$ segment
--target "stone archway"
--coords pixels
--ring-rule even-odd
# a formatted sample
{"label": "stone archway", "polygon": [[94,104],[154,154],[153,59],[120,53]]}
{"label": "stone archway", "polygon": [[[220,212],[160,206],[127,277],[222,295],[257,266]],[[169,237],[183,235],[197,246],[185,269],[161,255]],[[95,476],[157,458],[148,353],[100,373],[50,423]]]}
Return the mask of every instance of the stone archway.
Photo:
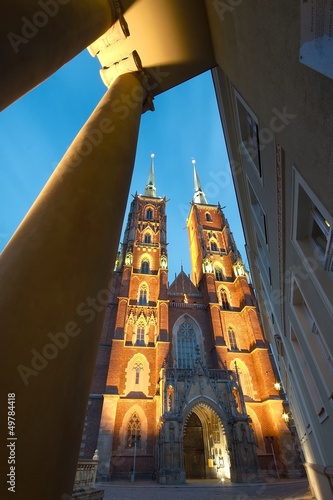
{"label": "stone archway", "polygon": [[183,445],[184,465],[186,478],[206,479],[205,455],[202,423],[194,411],[188,419],[184,435]]}
{"label": "stone archway", "polygon": [[209,404],[201,402],[192,408],[187,417],[184,426],[183,447],[184,467],[187,480],[193,478],[199,479],[214,478],[230,478],[230,459],[225,431],[220,417],[217,413]]}

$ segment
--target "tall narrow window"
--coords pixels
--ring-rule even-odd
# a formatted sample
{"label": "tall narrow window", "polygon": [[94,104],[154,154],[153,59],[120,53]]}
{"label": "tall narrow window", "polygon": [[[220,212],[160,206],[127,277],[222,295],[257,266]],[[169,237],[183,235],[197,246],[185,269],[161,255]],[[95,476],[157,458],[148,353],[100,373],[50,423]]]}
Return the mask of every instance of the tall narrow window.
{"label": "tall narrow window", "polygon": [[150,244],[151,242],[151,234],[147,233],[144,236],[144,243]]}
{"label": "tall narrow window", "polygon": [[143,323],[139,323],[137,327],[137,333],[136,340],[136,344],[141,345],[145,344],[144,343],[145,335],[145,326]]}
{"label": "tall narrow window", "polygon": [[193,327],[191,323],[184,321],[180,326],[178,330],[177,337],[177,356],[178,368],[192,368],[196,360],[197,354],[197,341],[195,332]]}
{"label": "tall narrow window", "polygon": [[131,448],[134,444],[135,440],[137,441],[137,447],[140,447],[141,427],[141,425],[140,420],[136,412],[134,413],[133,413],[129,421],[127,428],[127,448]]}
{"label": "tall narrow window", "polygon": [[241,138],[240,152],[244,157],[249,157],[257,172],[261,177],[261,168],[259,148],[259,130],[258,121],[241,97],[236,93],[238,113],[239,128],[240,140]]}
{"label": "tall narrow window", "polygon": [[148,287],[144,284],[142,284],[139,291],[139,298],[138,303],[139,305],[146,306],[148,303]]}
{"label": "tall narrow window", "polygon": [[226,310],[230,310],[230,305],[229,303],[227,291],[223,288],[221,288],[220,291],[221,304],[222,308]]}
{"label": "tall narrow window", "polygon": [[215,268],[215,277],[216,281],[223,281],[224,279],[223,273],[221,268],[217,266]]}
{"label": "tall narrow window", "polygon": [[151,208],[148,208],[146,211],[146,219],[151,220],[153,219],[153,212]]}
{"label": "tall narrow window", "polygon": [[238,349],[235,332],[233,328],[231,327],[229,327],[228,330],[228,336],[230,348],[232,350],[238,350]]}
{"label": "tall narrow window", "polygon": [[133,369],[134,371],[135,369],[135,385],[138,385],[140,381],[140,373],[142,369],[143,371],[143,367],[142,363],[138,363],[138,362],[134,364]]}
{"label": "tall narrow window", "polygon": [[206,221],[208,222],[212,222],[212,218],[210,213],[208,212],[206,212],[205,217],[206,217]]}
{"label": "tall narrow window", "polygon": [[216,241],[212,240],[211,239],[210,245],[211,251],[218,251],[218,247]]}
{"label": "tall narrow window", "polygon": [[150,268],[149,261],[147,260],[143,260],[141,264],[141,273],[144,274],[149,274],[150,270]]}

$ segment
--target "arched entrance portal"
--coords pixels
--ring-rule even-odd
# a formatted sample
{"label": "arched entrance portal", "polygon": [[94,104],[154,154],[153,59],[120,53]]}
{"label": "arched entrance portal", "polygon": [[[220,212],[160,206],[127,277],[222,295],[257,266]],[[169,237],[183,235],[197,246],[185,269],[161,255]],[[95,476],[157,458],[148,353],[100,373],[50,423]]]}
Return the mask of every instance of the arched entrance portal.
{"label": "arched entrance portal", "polygon": [[200,403],[191,410],[186,420],[184,430],[183,445],[184,467],[187,479],[194,478],[198,479],[215,478],[230,478],[230,461],[226,437],[224,429],[220,419],[217,414],[211,407],[206,404]]}
{"label": "arched entrance portal", "polygon": [[203,430],[202,425],[200,420],[196,413],[192,413],[187,422],[183,445],[184,459],[184,465],[186,476],[186,478],[198,478],[202,479],[206,478],[204,449]]}

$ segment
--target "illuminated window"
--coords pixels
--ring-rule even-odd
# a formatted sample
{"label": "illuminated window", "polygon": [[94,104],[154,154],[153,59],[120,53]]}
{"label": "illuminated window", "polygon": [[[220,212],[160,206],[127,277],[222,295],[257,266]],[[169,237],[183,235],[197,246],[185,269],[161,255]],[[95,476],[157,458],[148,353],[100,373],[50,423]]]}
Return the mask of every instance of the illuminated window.
{"label": "illuminated window", "polygon": [[193,327],[191,323],[184,321],[180,326],[177,333],[177,360],[178,368],[192,368],[197,357],[197,340],[195,332]]}
{"label": "illuminated window", "polygon": [[139,323],[138,327],[137,325],[136,338],[136,344],[141,345],[145,344],[144,343],[145,335],[145,326],[143,323]]}
{"label": "illuminated window", "polygon": [[144,243],[150,244],[151,242],[151,234],[147,233],[144,236]]}
{"label": "illuminated window", "polygon": [[140,287],[139,293],[139,297],[138,304],[144,306],[146,306],[148,303],[148,289],[147,285],[143,284]]}
{"label": "illuminated window", "polygon": [[210,245],[211,251],[218,251],[218,247],[216,241],[212,240],[211,239]]}
{"label": "illuminated window", "polygon": [[231,351],[232,350],[238,350],[237,344],[236,337],[234,330],[232,327],[229,327],[228,330],[228,338]]}
{"label": "illuminated window", "polygon": [[226,310],[230,310],[230,306],[227,292],[225,288],[221,288],[220,290],[220,294],[221,304],[222,308]]}
{"label": "illuminated window", "polygon": [[222,270],[220,267],[216,266],[215,269],[215,277],[216,281],[224,281],[224,278]]}
{"label": "illuminated window", "polygon": [[140,382],[140,373],[142,369],[143,371],[143,367],[142,363],[135,363],[134,367],[133,365],[133,370],[135,370],[135,383],[137,386]]}
{"label": "illuminated window", "polygon": [[143,260],[141,264],[141,273],[144,274],[149,274],[150,270],[150,265],[148,260]]}

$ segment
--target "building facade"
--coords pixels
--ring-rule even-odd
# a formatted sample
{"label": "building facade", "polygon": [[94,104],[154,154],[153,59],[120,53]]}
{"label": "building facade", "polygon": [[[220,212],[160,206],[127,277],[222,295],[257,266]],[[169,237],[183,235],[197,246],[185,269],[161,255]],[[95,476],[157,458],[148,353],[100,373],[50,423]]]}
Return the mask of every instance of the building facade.
{"label": "building facade", "polygon": [[220,205],[208,205],[195,169],[195,192],[188,219],[189,246],[192,264],[192,279],[182,270],[168,287],[168,259],[166,229],[166,199],[156,196],[153,161],[144,195],[136,194],[132,202],[123,243],[116,262],[110,299],[107,309],[81,446],[81,456],[89,457],[97,448],[100,459],[100,478],[127,476],[134,473],[158,479],[162,483],[183,483],[188,478],[222,478],[237,482],[261,480],[263,473],[292,477],[300,474],[300,462],[290,433],[281,416],[283,411],[282,400],[274,386],[276,379],[270,354],[262,333],[255,297],[247,273]]}

